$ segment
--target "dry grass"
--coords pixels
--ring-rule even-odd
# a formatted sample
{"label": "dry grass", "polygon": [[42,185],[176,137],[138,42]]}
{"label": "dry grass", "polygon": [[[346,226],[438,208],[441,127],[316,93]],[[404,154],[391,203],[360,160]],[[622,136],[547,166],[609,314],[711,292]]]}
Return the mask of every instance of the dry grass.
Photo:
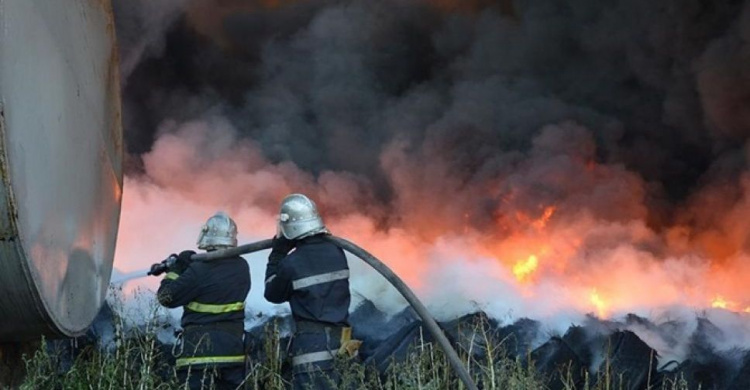
{"label": "dry grass", "polygon": [[[149,321],[141,327],[126,329],[120,317],[116,316],[114,347],[87,346],[73,358],[69,351],[54,350],[51,343],[42,342],[42,347],[25,359],[27,375],[21,389],[175,389],[181,387],[170,364],[170,349],[157,342],[157,332],[164,324],[155,307]],[[445,356],[437,345],[420,338],[405,360],[392,364],[384,374],[380,375],[371,368],[345,361],[338,362],[337,368],[346,389],[411,390],[447,390],[462,389]],[[486,323],[478,323],[468,332],[462,333],[468,347],[459,348],[459,352],[480,388],[485,389],[526,390],[547,389],[547,378],[535,371],[530,355],[522,358],[510,357],[506,352],[505,340],[495,341]],[[289,385],[289,379],[285,374],[284,350],[277,321],[271,321],[266,325],[262,353],[263,359],[249,362],[245,385],[246,389],[283,389]],[[607,370],[597,374],[586,373],[584,383],[577,386],[573,383],[573,372],[559,372],[565,390],[618,390],[627,388],[623,378]],[[688,384],[682,379],[660,383],[648,390],[688,390]],[[475,349],[481,346],[481,354]]]}

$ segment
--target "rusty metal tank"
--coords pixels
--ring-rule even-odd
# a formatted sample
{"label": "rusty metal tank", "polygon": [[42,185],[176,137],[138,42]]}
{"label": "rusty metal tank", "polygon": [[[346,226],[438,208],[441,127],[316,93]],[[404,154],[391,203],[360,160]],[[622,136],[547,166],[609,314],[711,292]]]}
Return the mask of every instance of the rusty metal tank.
{"label": "rusty metal tank", "polygon": [[75,336],[86,330],[102,305],[109,282],[119,219],[122,187],[122,148],[117,51],[110,0],[0,0],[0,343],[37,339],[43,334],[55,336]]}

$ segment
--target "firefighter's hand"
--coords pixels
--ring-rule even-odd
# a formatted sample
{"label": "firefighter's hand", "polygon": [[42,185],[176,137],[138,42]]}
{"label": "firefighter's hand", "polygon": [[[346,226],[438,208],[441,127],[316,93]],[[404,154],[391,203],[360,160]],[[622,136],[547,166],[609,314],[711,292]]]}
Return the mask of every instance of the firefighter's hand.
{"label": "firefighter's hand", "polygon": [[273,237],[272,242],[272,249],[271,253],[269,257],[269,262],[278,262],[288,254],[295,246],[295,240],[290,240],[280,234]]}
{"label": "firefighter's hand", "polygon": [[295,240],[290,240],[283,236],[284,235],[280,235],[274,237],[272,241],[272,250],[275,251],[282,252],[287,255],[295,246]]}
{"label": "firefighter's hand", "polygon": [[176,258],[173,265],[170,266],[170,271],[178,274],[182,274],[188,267],[192,261],[190,257],[196,253],[196,252],[190,250],[186,250],[181,252],[180,254],[175,256]]}

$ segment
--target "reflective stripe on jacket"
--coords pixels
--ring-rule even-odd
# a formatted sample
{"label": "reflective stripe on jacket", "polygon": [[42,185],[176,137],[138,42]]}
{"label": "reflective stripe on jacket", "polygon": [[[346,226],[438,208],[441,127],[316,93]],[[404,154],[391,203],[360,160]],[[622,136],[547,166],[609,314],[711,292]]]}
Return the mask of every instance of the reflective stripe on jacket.
{"label": "reflective stripe on jacket", "polygon": [[208,313],[217,314],[235,312],[240,311],[244,311],[244,302],[237,302],[226,304],[206,304],[193,301],[184,306],[185,308],[195,312],[204,313]]}
{"label": "reflective stripe on jacket", "polygon": [[175,367],[178,368],[184,367],[192,365],[196,365],[213,364],[213,365],[225,363],[233,364],[238,363],[244,363],[245,359],[245,355],[239,355],[235,356],[214,356],[200,357],[180,358],[176,359]]}

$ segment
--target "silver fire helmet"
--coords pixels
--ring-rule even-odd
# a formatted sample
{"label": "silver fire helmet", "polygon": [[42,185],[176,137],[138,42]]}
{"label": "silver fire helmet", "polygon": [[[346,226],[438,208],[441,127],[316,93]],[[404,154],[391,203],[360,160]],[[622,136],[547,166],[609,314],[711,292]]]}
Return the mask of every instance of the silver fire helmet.
{"label": "silver fire helmet", "polygon": [[237,246],[237,227],[234,221],[225,213],[220,211],[213,216],[209,218],[202,228],[197,241],[197,245],[199,249],[210,250]]}
{"label": "silver fire helmet", "polygon": [[324,225],[314,202],[306,196],[302,194],[291,194],[284,198],[282,202],[279,217],[279,227],[283,235],[288,239],[301,239],[319,233],[329,233]]}

